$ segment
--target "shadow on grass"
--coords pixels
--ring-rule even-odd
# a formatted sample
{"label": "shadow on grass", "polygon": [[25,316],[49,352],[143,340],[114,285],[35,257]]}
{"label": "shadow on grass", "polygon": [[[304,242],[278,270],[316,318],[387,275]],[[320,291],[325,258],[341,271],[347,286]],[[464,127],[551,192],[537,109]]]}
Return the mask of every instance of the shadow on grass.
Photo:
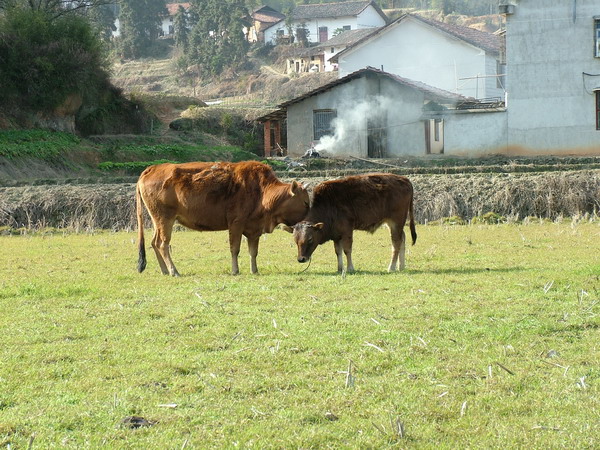
{"label": "shadow on grass", "polygon": [[[426,269],[406,269],[401,271],[389,272],[386,270],[357,270],[354,272],[346,273],[346,276],[365,275],[384,275],[388,276],[401,275],[437,274],[439,275],[454,274],[458,275],[463,274],[503,273],[522,272],[530,269],[518,266],[513,267],[501,268],[449,268],[425,270]],[[309,274],[318,275],[343,276],[336,271],[325,271],[321,270],[317,271],[313,271],[309,270],[296,272],[295,275],[307,275]]]}

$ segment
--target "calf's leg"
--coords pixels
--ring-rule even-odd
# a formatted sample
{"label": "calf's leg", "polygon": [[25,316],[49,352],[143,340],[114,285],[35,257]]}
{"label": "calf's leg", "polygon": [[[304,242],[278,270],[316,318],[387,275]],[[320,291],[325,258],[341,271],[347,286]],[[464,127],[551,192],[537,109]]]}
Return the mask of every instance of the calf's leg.
{"label": "calf's leg", "polygon": [[[352,250],[353,238],[352,234],[348,234],[350,235],[343,236],[341,240],[341,245],[346,256],[347,264],[347,269],[346,267],[347,272],[353,272],[355,271],[352,260]],[[338,269],[340,272],[339,268],[338,266]]]}
{"label": "calf's leg", "polygon": [[239,273],[238,257],[239,255],[241,243],[242,231],[239,227],[235,226],[230,226],[229,231],[229,237],[230,249],[232,261],[232,275],[238,275]]}
{"label": "calf's leg", "polygon": [[398,269],[400,270],[404,269],[405,265],[405,243],[406,237],[403,228],[394,223],[387,223],[390,228],[392,244],[392,255],[390,263],[388,267],[388,273],[396,270],[398,259],[400,264]]}
{"label": "calf's leg", "polygon": [[341,241],[337,240],[339,241],[334,241],[334,247],[337,258],[337,269],[340,274],[343,270],[343,251],[341,243]]}
{"label": "calf's leg", "polygon": [[260,237],[260,235],[258,236],[248,237],[248,248],[251,260],[251,273],[254,274],[258,273],[257,262],[258,249]]}

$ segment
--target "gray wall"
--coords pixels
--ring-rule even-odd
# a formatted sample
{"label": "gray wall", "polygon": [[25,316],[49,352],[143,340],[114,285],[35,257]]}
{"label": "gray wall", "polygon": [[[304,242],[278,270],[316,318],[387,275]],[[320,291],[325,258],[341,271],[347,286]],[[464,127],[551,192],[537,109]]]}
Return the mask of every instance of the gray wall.
{"label": "gray wall", "polygon": [[471,112],[452,112],[443,116],[444,122],[444,154],[458,156],[469,156],[473,157],[494,154],[505,153],[506,145],[507,113],[503,110],[493,111],[482,110]]}
{"label": "gray wall", "polygon": [[600,154],[600,131],[596,130],[595,117],[595,96],[592,90],[600,86],[600,77],[586,77],[583,72],[600,74],[600,58],[594,58],[593,17],[600,15],[600,3],[596,0],[579,0],[575,2],[560,0],[546,0],[542,6],[536,2],[516,2],[515,14],[507,16],[506,35],[507,54],[508,130],[507,142],[509,152],[522,153],[582,154],[588,153]]}
{"label": "gray wall", "polygon": [[[387,156],[391,157],[410,154],[421,155],[425,153],[424,126],[421,119],[424,96],[421,91],[406,87],[385,77],[373,76],[364,76],[334,87],[326,92],[313,96],[287,107],[287,123],[288,151],[290,155],[301,156],[314,143],[319,151],[332,156],[351,156],[368,157],[367,130],[368,118],[382,117],[381,125],[386,129]],[[329,139],[321,139],[322,147],[313,138],[313,111],[320,109],[333,109],[337,111],[336,134]]]}

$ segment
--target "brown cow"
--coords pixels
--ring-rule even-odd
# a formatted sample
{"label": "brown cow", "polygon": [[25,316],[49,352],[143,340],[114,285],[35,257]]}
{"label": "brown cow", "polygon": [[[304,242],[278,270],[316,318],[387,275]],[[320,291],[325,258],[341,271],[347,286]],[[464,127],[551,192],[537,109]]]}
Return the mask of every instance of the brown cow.
{"label": "brown cow", "polygon": [[233,274],[239,274],[238,257],[242,235],[247,236],[252,274],[257,272],[256,260],[260,235],[264,233],[271,233],[278,224],[293,225],[304,218],[309,208],[309,198],[307,190],[295,181],[290,184],[282,183],[267,164],[252,161],[236,163],[195,162],[180,164],[161,164],[148,167],[140,176],[136,189],[137,214],[139,231],[139,254],[138,271],[142,272],[146,266],[143,220],[143,205],[148,210],[154,226],[153,247],[163,274],[179,275],[170,255],[170,243],[173,225],[177,221],[188,228],[199,231],[229,230],[229,237]]}
{"label": "brown cow", "polygon": [[399,270],[405,267],[405,234],[403,229],[408,215],[410,215],[410,228],[413,246],[417,238],[414,221],[413,206],[413,186],[406,177],[390,174],[379,173],[354,176],[323,182],[314,188],[313,203],[305,220],[292,227],[285,227],[287,231],[292,232],[298,248],[298,261],[302,263],[309,261],[317,246],[333,239],[338,262],[338,273],[343,271],[342,249],[347,259],[347,271],[354,271],[351,255],[352,250],[353,230],[364,230],[372,233],[385,222],[390,228],[393,248],[392,257],[387,271],[394,271],[399,257]]}

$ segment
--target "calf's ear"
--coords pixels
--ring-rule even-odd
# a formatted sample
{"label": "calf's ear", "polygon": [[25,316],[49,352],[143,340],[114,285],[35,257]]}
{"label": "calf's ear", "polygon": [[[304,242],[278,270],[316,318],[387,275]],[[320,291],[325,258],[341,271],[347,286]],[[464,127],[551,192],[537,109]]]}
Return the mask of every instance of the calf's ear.
{"label": "calf's ear", "polygon": [[324,223],[321,222],[314,224],[312,227],[318,230],[322,230],[324,226]]}
{"label": "calf's ear", "polygon": [[291,227],[286,225],[282,225],[282,229],[290,233],[293,233],[294,230],[293,227]]}
{"label": "calf's ear", "polygon": [[290,188],[290,192],[291,196],[293,196],[298,192],[300,187],[296,181],[294,180],[292,183]]}

